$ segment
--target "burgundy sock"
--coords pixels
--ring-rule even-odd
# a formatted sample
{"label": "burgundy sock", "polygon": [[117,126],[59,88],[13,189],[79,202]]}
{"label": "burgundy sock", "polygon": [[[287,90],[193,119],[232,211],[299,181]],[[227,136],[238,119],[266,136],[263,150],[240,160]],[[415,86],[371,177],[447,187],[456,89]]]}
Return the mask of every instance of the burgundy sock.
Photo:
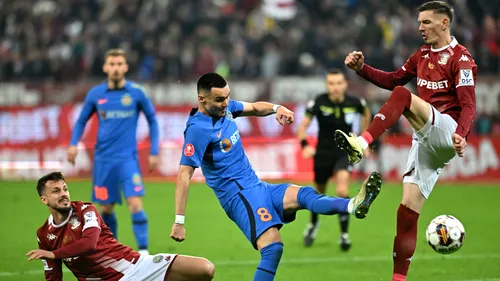
{"label": "burgundy sock", "polygon": [[373,119],[367,130],[360,136],[365,139],[368,144],[370,144],[387,130],[393,126],[397,122],[404,111],[410,108],[412,96],[409,90],[401,86],[395,87],[386,103],[380,109]]}
{"label": "burgundy sock", "polygon": [[415,251],[417,238],[417,225],[419,214],[403,205],[401,203],[397,212],[397,233],[394,240],[393,257],[394,264],[392,281],[405,281],[411,261],[411,259]]}

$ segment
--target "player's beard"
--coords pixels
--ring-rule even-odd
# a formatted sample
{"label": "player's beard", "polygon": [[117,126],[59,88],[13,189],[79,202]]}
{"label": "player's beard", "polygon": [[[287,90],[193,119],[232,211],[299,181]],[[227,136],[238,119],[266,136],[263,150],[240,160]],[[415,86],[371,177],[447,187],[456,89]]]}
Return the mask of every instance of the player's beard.
{"label": "player's beard", "polygon": [[63,198],[68,200],[66,204],[68,205],[66,206],[64,206],[62,202],[58,201],[58,203],[54,204],[50,204],[49,206],[53,209],[62,214],[68,214],[71,209],[71,202],[69,198]]}

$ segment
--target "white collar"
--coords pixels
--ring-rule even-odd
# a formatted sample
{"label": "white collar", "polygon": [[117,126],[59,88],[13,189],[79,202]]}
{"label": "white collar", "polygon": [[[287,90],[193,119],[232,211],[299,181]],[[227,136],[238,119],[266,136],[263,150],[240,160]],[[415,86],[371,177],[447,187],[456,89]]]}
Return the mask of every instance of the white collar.
{"label": "white collar", "polygon": [[55,227],[55,228],[59,228],[65,225],[69,220],[72,215],[73,209],[74,208],[71,208],[67,218],[61,223],[62,224],[57,225],[54,223],[52,214],[49,216],[48,221],[49,225]]}
{"label": "white collar", "polygon": [[448,47],[455,48],[458,44],[458,42],[455,37],[452,36],[452,41],[447,45],[443,47],[436,49],[435,49],[431,47],[431,51],[435,52],[439,52],[444,50],[448,48]]}

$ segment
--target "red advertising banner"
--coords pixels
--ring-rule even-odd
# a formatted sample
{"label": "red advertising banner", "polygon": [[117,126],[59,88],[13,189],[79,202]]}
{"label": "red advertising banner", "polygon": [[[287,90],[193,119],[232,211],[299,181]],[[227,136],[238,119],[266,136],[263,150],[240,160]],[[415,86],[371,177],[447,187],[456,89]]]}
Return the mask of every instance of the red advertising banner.
{"label": "red advertising banner", "polygon": [[[93,150],[97,129],[96,119],[90,119],[81,143],[76,165],[72,167],[66,160],[66,153],[73,125],[81,109],[81,105],[64,105],[27,108],[9,108],[0,112],[0,179],[16,179],[20,178],[33,179],[49,171],[60,170],[70,177],[91,177]],[[236,118],[247,156],[260,177],[267,179],[277,179],[301,181],[311,181],[313,177],[312,172],[312,159],[302,159],[300,148],[294,136],[297,129],[298,121],[291,126],[280,126],[272,116],[263,118]],[[137,132],[141,165],[144,177],[174,178],[176,175],[181,154],[182,135],[190,108],[185,106],[177,107],[157,107],[157,116],[160,127],[161,143],[159,168],[151,174],[147,169],[147,156],[149,149],[147,121],[141,117]],[[468,141],[465,157],[453,159],[449,166],[445,168],[440,178],[444,180],[491,181],[500,181],[500,137],[480,137],[472,136]],[[384,140],[377,164],[376,158],[367,158],[355,167],[355,174],[381,169],[386,179],[400,180],[411,143],[411,136],[387,136]],[[303,106],[290,106],[296,113],[296,118],[300,121],[303,111]],[[315,136],[316,124],[311,124],[310,135]],[[201,171],[197,170],[195,176],[202,180]]]}

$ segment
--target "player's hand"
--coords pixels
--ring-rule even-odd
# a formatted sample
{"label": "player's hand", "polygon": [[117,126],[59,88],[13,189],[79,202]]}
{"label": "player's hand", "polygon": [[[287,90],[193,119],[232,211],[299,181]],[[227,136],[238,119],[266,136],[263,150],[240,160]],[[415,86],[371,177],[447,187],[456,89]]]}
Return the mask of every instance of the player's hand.
{"label": "player's hand", "polygon": [[55,254],[54,256],[53,252],[39,249],[35,250],[32,250],[27,253],[26,256],[29,256],[28,261],[30,261],[36,259],[55,259]]}
{"label": "player's hand", "polygon": [[453,146],[459,157],[463,157],[465,149],[465,148],[467,145],[467,143],[465,139],[459,135],[455,133],[454,133],[452,137]]}
{"label": "player's hand", "polygon": [[148,161],[149,165],[149,171],[151,172],[157,168],[159,161],[159,157],[156,155],[149,155]]}
{"label": "player's hand", "polygon": [[174,240],[178,242],[180,242],[184,241],[186,236],[186,232],[183,224],[174,223],[172,227],[172,231],[170,237]]}
{"label": "player's hand", "polygon": [[[294,121],[294,112],[290,110],[283,106],[280,106],[277,110],[276,115],[276,119],[280,125],[284,125],[284,124],[285,121],[286,123],[287,124],[292,124]],[[283,118],[284,120],[284,122],[283,123]]]}
{"label": "player's hand", "polygon": [[77,146],[70,146],[68,149],[67,160],[73,165],[75,165],[75,161],[78,153],[78,149]]}
{"label": "player's hand", "polygon": [[349,68],[355,71],[360,71],[364,63],[364,56],[362,52],[358,51],[355,51],[348,54],[345,60],[345,65]]}
{"label": "player's hand", "polygon": [[316,152],[315,148],[309,145],[306,145],[302,150],[302,155],[304,159],[308,159],[314,156]]}

